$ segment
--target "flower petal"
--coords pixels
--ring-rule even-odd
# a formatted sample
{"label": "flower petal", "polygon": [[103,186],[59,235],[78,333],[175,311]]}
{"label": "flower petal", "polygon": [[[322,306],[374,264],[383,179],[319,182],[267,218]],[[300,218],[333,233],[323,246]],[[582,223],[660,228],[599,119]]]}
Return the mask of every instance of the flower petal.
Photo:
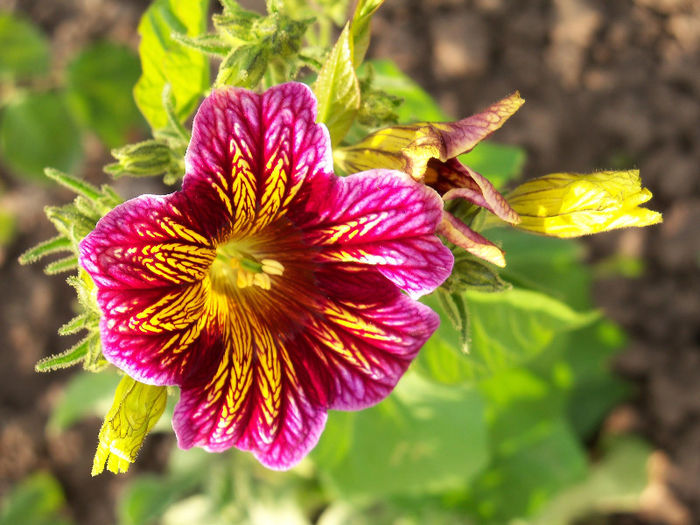
{"label": "flower petal", "polygon": [[274,332],[255,317],[244,318],[233,315],[229,336],[221,340],[223,355],[218,370],[206,384],[192,382],[183,385],[181,397],[174,414],[173,423],[181,449],[199,445],[210,451],[224,451],[232,446],[251,451],[266,466],[277,469],[289,468],[298,462],[317,442],[326,420],[326,407],[309,401],[310,397],[306,390],[314,386],[298,380],[300,361],[288,349],[283,334]]}
{"label": "flower petal", "polygon": [[509,202],[522,218],[519,228],[536,233],[567,238],[591,234],[623,227],[643,227],[661,222],[662,218],[661,214],[638,206],[651,199],[651,191],[642,187],[638,169],[625,171],[607,171],[588,174],[557,173],[547,175],[527,181],[519,186],[507,196]]}
{"label": "flower petal", "polygon": [[[316,274],[322,297],[320,308],[324,315],[310,320],[305,336],[319,363],[308,368],[316,373],[319,384],[325,381],[330,403],[329,407],[334,409],[355,410],[370,406],[384,399],[392,390],[422,346],[439,326],[439,316],[428,307],[406,296],[377,274],[363,272],[339,272],[337,268],[327,269]],[[319,372],[324,369],[328,372],[325,376]]]}
{"label": "flower petal", "polygon": [[452,123],[436,123],[432,125],[439,130],[444,141],[444,152],[440,159],[444,161],[469,151],[503,125],[507,119],[515,113],[525,101],[516,92],[493,104],[480,113]]}
{"label": "flower petal", "polygon": [[448,212],[444,212],[443,219],[439,227],[438,232],[451,242],[474,255],[500,267],[505,267],[506,263],[503,251],[497,246],[485,238],[468,227],[458,219]]}
{"label": "flower petal", "polygon": [[305,233],[305,241],[320,248],[316,258],[317,262],[324,262],[372,266],[413,297],[418,297],[435,289],[449,276],[453,262],[452,254],[434,235],[442,214],[442,201],[434,191],[411,180],[407,175],[397,171],[372,170],[313,186],[306,210],[307,215],[293,219]]}
{"label": "flower petal", "polygon": [[163,196],[144,195],[121,204],[100,220],[93,231],[80,243],[80,263],[92,277],[99,289],[128,287],[142,289],[193,283],[202,279],[215,256],[215,250],[200,228],[195,213],[180,193]]}
{"label": "flower petal", "polygon": [[[516,225],[520,220],[519,216],[511,207],[506,200],[485,177],[468,167],[463,165],[456,159],[451,159],[444,163],[439,163],[436,169],[438,176],[437,186],[445,186],[446,190],[443,195],[444,201],[460,198],[465,199],[488,210],[504,221]],[[442,193],[438,187],[438,192]]]}
{"label": "flower petal", "polygon": [[335,161],[349,173],[375,168],[396,169],[409,174],[414,180],[423,181],[426,175],[426,166],[432,158],[443,162],[469,151],[495,131],[525,102],[517,92],[492,105],[480,113],[456,122],[444,123],[430,123],[426,122],[383,128],[369,135],[356,144],[343,148],[336,148],[334,155]]}
{"label": "flower petal", "polygon": [[187,173],[183,181],[183,189],[197,206],[211,217],[211,237],[218,238],[222,229],[239,234],[257,231],[274,220],[283,212],[306,178],[321,175],[325,177],[332,173],[332,161],[328,132],[324,126],[316,124],[316,102],[309,88],[299,83],[287,83],[272,88],[260,95],[244,89],[234,88],[216,91],[203,102],[194,118],[192,138],[186,156]]}
{"label": "flower petal", "polygon": [[208,342],[201,337],[204,329],[212,320],[208,295],[208,281],[185,286],[147,290],[129,289],[98,289],[98,303],[103,314],[100,323],[100,328],[103,353],[106,359],[139,381],[156,385],[175,385],[188,376],[197,376],[202,369],[215,368],[218,356],[207,348]]}

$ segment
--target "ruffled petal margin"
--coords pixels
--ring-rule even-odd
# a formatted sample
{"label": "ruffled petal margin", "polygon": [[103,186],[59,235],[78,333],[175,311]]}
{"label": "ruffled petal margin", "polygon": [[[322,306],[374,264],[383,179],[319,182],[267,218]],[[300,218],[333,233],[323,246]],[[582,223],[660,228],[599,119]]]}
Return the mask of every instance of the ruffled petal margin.
{"label": "ruffled petal margin", "polygon": [[306,243],[320,248],[316,258],[319,263],[334,263],[364,268],[370,267],[375,269],[414,298],[430,293],[449,276],[453,263],[453,256],[434,234],[442,216],[442,201],[435,191],[413,181],[406,173],[390,170],[371,170],[343,178],[331,179],[326,183],[313,185],[304,215],[292,219],[304,231]]}
{"label": "ruffled petal margin", "polygon": [[186,156],[186,175],[183,181],[183,189],[190,199],[209,219],[204,222],[212,225],[209,233],[212,238],[219,239],[223,231],[244,235],[258,231],[282,214],[300,188],[305,179],[317,176],[327,179],[333,172],[329,138],[326,127],[316,123],[316,101],[309,87],[299,83],[288,83],[273,87],[261,95],[244,89],[234,88],[216,91],[203,102],[194,119],[192,137]]}

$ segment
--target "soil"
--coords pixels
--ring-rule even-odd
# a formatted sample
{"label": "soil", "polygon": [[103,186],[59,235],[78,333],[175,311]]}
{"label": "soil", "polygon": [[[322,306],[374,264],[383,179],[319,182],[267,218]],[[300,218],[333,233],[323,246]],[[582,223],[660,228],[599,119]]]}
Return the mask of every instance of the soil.
{"label": "soil", "polygon": [[[615,370],[635,386],[634,398],[611,414],[607,425],[630,428],[647,437],[657,449],[649,466],[656,483],[646,494],[642,514],[609,516],[600,523],[660,523],[676,525],[700,523],[700,176],[700,2],[686,0],[387,0],[374,23],[372,55],[393,58],[405,72],[420,82],[452,115],[467,116],[518,89],[528,102],[494,138],[528,149],[527,177],[560,171],[588,172],[597,169],[638,167],[654,196],[650,206],[665,213],[662,226],[614,232],[585,239],[589,259],[594,264],[617,256],[639,258],[645,263],[642,275],[632,279],[607,274],[596,282],[595,303],[625,328],[630,337],[629,346],[615,363]],[[113,523],[113,501],[126,477],[87,477],[99,421],[86,421],[58,439],[43,430],[50,409],[71,371],[40,375],[33,373],[33,364],[42,356],[63,350],[71,341],[56,335],[56,328],[71,318],[71,291],[60,278],[45,278],[39,265],[19,268],[15,258],[27,248],[53,234],[41,210],[46,203],[68,202],[70,195],[52,188],[21,185],[2,172],[0,180],[5,191],[0,205],[12,209],[18,217],[18,236],[10,246],[0,250],[0,275],[3,297],[0,308],[0,494],[35,469],[50,469],[64,485],[73,517],[80,525]],[[104,37],[137,46],[136,26],[147,1],[91,0],[0,0],[0,8],[24,12],[51,37],[58,64],[85,43]],[[103,181],[100,166],[109,160],[105,149],[90,141],[83,175],[93,181]],[[158,452],[169,444],[151,439],[141,458],[156,457],[133,469],[159,468]]]}

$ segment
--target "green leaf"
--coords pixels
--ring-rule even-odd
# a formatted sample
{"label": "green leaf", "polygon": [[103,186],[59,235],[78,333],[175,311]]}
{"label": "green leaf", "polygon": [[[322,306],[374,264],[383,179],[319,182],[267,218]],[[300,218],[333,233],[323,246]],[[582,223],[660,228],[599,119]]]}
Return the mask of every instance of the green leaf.
{"label": "green leaf", "polygon": [[84,197],[90,200],[98,200],[101,196],[100,190],[98,188],[91,184],[78,178],[50,167],[45,169],[45,175],[52,180],[75,193]]}
{"label": "green leaf", "polygon": [[0,513],[0,525],[71,525],[71,521],[61,516],[65,508],[65,499],[62,488],[57,480],[49,474],[41,472],[33,474],[23,480],[8,494],[3,499],[2,511]]}
{"label": "green leaf", "polygon": [[78,259],[76,255],[73,255],[54,261],[46,266],[43,271],[48,275],[54,275],[65,272],[75,270],[78,268]]}
{"label": "green leaf", "polygon": [[333,146],[337,145],[345,135],[350,127],[360,107],[360,88],[353,64],[353,54],[349,26],[346,25],[323,66],[314,85],[313,89],[318,100],[318,121],[327,124]]}
{"label": "green leaf", "polygon": [[491,183],[498,189],[502,188],[507,182],[520,175],[526,159],[526,153],[522,148],[494,143],[490,141],[480,142],[471,152],[459,156],[458,160],[488,178]]}
{"label": "green leaf", "polygon": [[606,515],[617,512],[635,512],[639,509],[640,497],[647,484],[647,464],[651,449],[648,444],[635,437],[627,436],[619,436],[606,445],[607,449],[602,458],[592,466],[590,473],[585,480],[565,490],[543,508],[533,520],[529,521],[529,525],[563,525],[578,523],[577,519],[582,518],[596,511]]}
{"label": "green leaf", "polygon": [[137,56],[127,47],[109,42],[100,42],[84,49],[71,62],[67,68],[67,85],[68,99],[79,121],[84,125],[95,132],[107,146],[114,147],[124,143],[129,131],[138,126],[142,121],[133,99],[131,92],[140,74],[140,68]]}
{"label": "green leaf", "polygon": [[59,401],[52,411],[48,424],[49,430],[53,432],[63,431],[81,419],[88,417],[103,417],[111,407],[115,390],[121,378],[115,371],[106,371],[99,373],[92,373],[80,371],[73,376],[68,383]]}
{"label": "green leaf", "polygon": [[591,304],[590,294],[591,280],[590,270],[581,263],[583,252],[582,246],[578,241],[539,236],[511,229],[501,228],[487,231],[487,237],[503,247],[506,253],[507,267],[499,271],[501,277],[518,286],[542,292],[562,301],[579,310],[590,308]]}
{"label": "green leaf", "polygon": [[141,60],[142,74],[134,90],[134,97],[139,108],[154,131],[164,128],[168,121],[162,102],[162,93],[166,84],[170,84],[175,100],[176,113],[181,122],[185,121],[194,110],[200,98],[209,87],[209,67],[207,58],[199,52],[186,47],[176,41],[171,34],[178,33],[195,38],[205,32],[209,0],[194,0],[187,2],[181,2],[174,0],[155,0],[143,16],[138,28],[141,39],[139,50]]}
{"label": "green leaf", "polygon": [[385,0],[359,0],[356,7],[351,23],[350,29],[353,42],[353,63],[356,69],[363,61],[369,45],[370,39],[370,25],[372,17]]}
{"label": "green leaf", "polygon": [[391,494],[412,494],[432,492],[463,486],[484,466],[488,456],[482,398],[476,390],[463,387],[447,387],[428,382],[409,372],[401,381],[391,396],[377,406],[355,413],[331,413],[327,427],[312,455],[324,481],[344,497],[368,496],[375,497]]}
{"label": "green leaf", "polygon": [[51,254],[63,251],[72,251],[72,246],[69,239],[62,235],[58,235],[37,245],[23,253],[19,258],[20,264],[30,264],[50,254]]}
{"label": "green leaf", "polygon": [[513,289],[496,294],[468,291],[466,295],[470,318],[472,343],[470,357],[476,374],[486,374],[512,365],[532,357],[542,351],[554,341],[555,337],[559,334],[587,326],[600,317],[599,313],[594,311],[576,312],[567,305],[540,293],[517,289]]}
{"label": "green leaf", "polygon": [[432,97],[415,82],[401,71],[392,61],[384,60],[372,60],[367,62],[360,68],[359,72],[364,73],[366,65],[371,63],[373,70],[373,87],[387,92],[404,100],[403,104],[398,108],[399,123],[411,123],[419,121],[431,122],[436,121],[445,121],[449,119]]}
{"label": "green leaf", "polygon": [[8,105],[3,112],[0,128],[0,145],[3,160],[15,174],[42,179],[44,167],[53,166],[65,171],[71,171],[76,168],[82,157],[82,148],[80,131],[61,96],[55,93],[38,93],[29,95]]}
{"label": "green leaf", "polygon": [[510,523],[515,518],[526,517],[541,509],[550,498],[563,488],[584,478],[587,471],[587,462],[585,454],[572,432],[563,421],[545,421],[523,436],[518,447],[510,453],[497,455],[492,464],[480,474],[479,478],[470,486],[466,507],[477,523],[485,525]]}
{"label": "green leaf", "polygon": [[14,214],[3,211],[5,210],[0,210],[0,247],[5,247],[11,244],[15,237],[17,232],[16,218]]}
{"label": "green leaf", "polygon": [[574,429],[582,439],[590,439],[597,430],[606,415],[629,395],[630,390],[626,384],[612,372],[610,362],[624,347],[626,339],[624,333],[615,325],[609,321],[604,320],[590,327],[571,333],[565,351],[560,352],[559,357],[551,366],[551,375],[568,391],[566,413]]}
{"label": "green leaf", "polygon": [[[424,347],[417,360],[418,369],[426,376],[444,383],[453,383],[481,378],[531,359],[553,344],[561,345],[564,341],[560,336],[565,333],[588,325],[600,317],[596,311],[576,312],[565,304],[540,293],[518,289],[512,289],[498,293],[466,292],[465,297],[467,303],[470,333],[469,355],[465,357],[459,356],[457,350],[461,344],[461,333],[448,323],[443,322]],[[424,299],[425,303],[438,312],[444,320],[449,318],[437,301],[432,296]]]}
{"label": "green leaf", "polygon": [[49,67],[49,45],[47,40],[37,27],[30,23],[9,13],[0,13],[0,79],[19,79],[30,76],[47,74]]}

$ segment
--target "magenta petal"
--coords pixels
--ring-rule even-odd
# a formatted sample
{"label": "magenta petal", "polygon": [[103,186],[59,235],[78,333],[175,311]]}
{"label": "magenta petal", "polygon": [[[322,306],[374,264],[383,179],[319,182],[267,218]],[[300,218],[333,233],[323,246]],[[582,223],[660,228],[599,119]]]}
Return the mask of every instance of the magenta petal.
{"label": "magenta petal", "polygon": [[468,252],[491,263],[504,268],[506,264],[503,251],[497,246],[487,239],[471,229],[458,219],[446,211],[442,222],[439,227],[438,232],[442,235],[449,241],[462,248]]}
{"label": "magenta petal", "polygon": [[[209,233],[214,237],[219,237],[221,227],[240,233],[256,231],[273,221],[283,212],[306,178],[316,176],[328,177],[332,172],[332,159],[328,134],[325,126],[316,124],[316,101],[308,87],[299,83],[288,83],[271,88],[261,95],[247,90],[234,88],[216,91],[203,102],[194,118],[192,138],[186,154],[186,175],[183,182],[183,189],[193,201],[210,216],[213,227]],[[222,223],[222,217],[229,220]]]}
{"label": "magenta petal", "polygon": [[320,262],[367,265],[375,268],[387,278],[415,298],[432,291],[450,275],[453,262],[452,253],[433,235],[442,217],[442,201],[435,191],[414,181],[405,173],[389,170],[371,170],[331,181],[311,187],[306,217],[298,217],[294,221],[305,233],[305,241],[321,248],[316,258]]}
{"label": "magenta petal", "polygon": [[440,130],[444,143],[444,155],[439,159],[445,161],[472,150],[476,145],[501,127],[509,117],[517,111],[524,102],[517,92],[493,104],[481,112],[456,122],[435,124],[433,125]]}
{"label": "magenta petal", "polygon": [[422,346],[437,328],[439,324],[439,316],[429,308],[401,293],[378,275],[373,276],[366,271],[353,273],[328,270],[317,275],[321,291],[330,298],[324,301],[323,310],[326,316],[312,319],[307,331],[311,347],[328,370],[327,378],[333,383],[325,390],[332,393],[329,406],[334,409],[355,410],[370,406],[384,399],[392,390]]}
{"label": "magenta petal", "polygon": [[193,211],[180,193],[163,196],[144,195],[121,204],[100,220],[91,234],[80,243],[80,264],[91,276],[99,288],[148,288],[193,283],[203,279],[215,255],[213,245],[203,234]]}
{"label": "magenta petal", "polygon": [[456,159],[450,159],[437,169],[438,177],[453,188],[444,193],[443,200],[447,201],[458,198],[462,198],[486,209],[504,221],[516,225],[520,220],[519,216],[511,207],[503,196],[495,188],[489,180],[474,170],[462,164]]}
{"label": "magenta petal", "polygon": [[231,327],[232,338],[225,338],[219,342],[222,359],[219,368],[206,383],[194,381],[183,383],[181,397],[174,414],[173,425],[181,448],[201,446],[210,451],[223,451],[233,446],[250,451],[266,466],[277,469],[288,469],[302,459],[317,442],[326,420],[326,406],[310,401],[318,398],[308,391],[314,384],[298,379],[308,372],[302,369],[304,352],[297,350],[291,342],[284,342],[280,333],[272,337],[273,332],[265,326],[255,323],[248,325],[246,320],[241,320]]}

